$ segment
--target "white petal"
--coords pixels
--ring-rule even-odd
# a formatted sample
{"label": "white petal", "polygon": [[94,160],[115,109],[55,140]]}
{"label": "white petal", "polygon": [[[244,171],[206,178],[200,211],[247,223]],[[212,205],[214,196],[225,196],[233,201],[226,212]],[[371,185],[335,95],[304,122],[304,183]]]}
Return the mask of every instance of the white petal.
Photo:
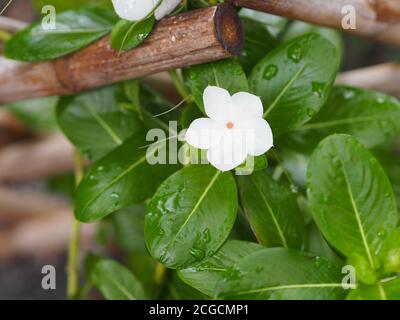
{"label": "white petal", "polygon": [[258,156],[263,154],[273,147],[273,134],[271,129],[267,121],[261,118],[255,118],[247,120],[238,123],[236,127],[242,131],[246,138],[246,145],[248,154],[252,156]]}
{"label": "white petal", "polygon": [[245,138],[240,130],[233,130],[225,129],[222,137],[219,144],[214,147],[209,149],[207,153],[207,159],[213,166],[222,171],[228,171],[233,169],[243,163],[247,157],[247,149],[245,143]]}
{"label": "white petal", "polygon": [[116,12],[121,18],[126,20],[133,21],[139,21],[143,19],[150,14],[158,2],[157,0],[112,0],[113,5]]}
{"label": "white petal", "polygon": [[231,107],[231,97],[228,91],[222,88],[214,86],[208,86],[205,90],[203,94],[203,99],[206,113],[210,118],[219,122],[224,123],[229,120],[230,111]]}
{"label": "white petal", "polygon": [[161,4],[156,10],[155,13],[155,17],[157,20],[161,20],[164,17],[172,12],[181,2],[181,0],[164,0]]}
{"label": "white petal", "polygon": [[221,124],[211,119],[207,118],[201,118],[193,121],[190,125],[186,133],[185,138],[186,142],[192,146],[199,149],[208,149],[218,144],[224,131],[224,126]]}
{"label": "white petal", "polygon": [[263,118],[263,106],[261,100],[258,96],[245,92],[240,92],[233,95],[231,99],[232,103],[232,112],[231,110],[232,121],[240,121],[253,118]]}

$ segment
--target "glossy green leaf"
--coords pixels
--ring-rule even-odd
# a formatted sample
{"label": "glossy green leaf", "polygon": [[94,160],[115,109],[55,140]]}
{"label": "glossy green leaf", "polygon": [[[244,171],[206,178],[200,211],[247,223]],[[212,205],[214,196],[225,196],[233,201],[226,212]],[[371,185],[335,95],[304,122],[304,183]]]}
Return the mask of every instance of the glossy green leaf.
{"label": "glossy green leaf", "polygon": [[281,247],[300,248],[303,246],[305,237],[305,229],[302,215],[295,196],[287,186],[273,180],[267,172],[263,171],[258,171],[249,176],[242,176],[238,177],[241,200],[244,211],[255,234],[259,242],[265,246],[274,247],[283,246]]}
{"label": "glossy green leaf", "polygon": [[144,224],[144,217],[146,210],[146,205],[134,205],[129,207],[122,209],[112,214],[111,218],[114,230],[115,235],[115,239],[119,246],[124,249],[129,251],[138,250],[144,250],[145,247],[143,230]]}
{"label": "glossy green leaf", "polygon": [[316,223],[327,241],[347,257],[357,253],[366,259],[373,270],[378,268],[375,256],[387,235],[395,228],[397,221],[396,201],[388,178],[378,162],[358,141],[350,136],[341,134],[330,136],[322,141],[311,157],[308,172],[308,193],[311,211]]}
{"label": "glossy green leaf", "polygon": [[11,104],[7,105],[7,109],[16,117],[25,124],[36,131],[41,132],[46,132],[55,130],[57,127],[55,112],[59,97],[45,97],[43,98],[39,98],[27,100],[18,101]]}
{"label": "glossy green leaf", "polygon": [[204,113],[203,95],[204,91],[207,86],[216,86],[224,88],[232,94],[243,91],[249,91],[247,79],[245,74],[240,64],[232,59],[219,61],[190,67],[183,70],[184,77],[195,99],[197,105]]}
{"label": "glossy green leaf", "polygon": [[277,41],[270,33],[267,28],[268,26],[265,24],[256,20],[245,17],[241,19],[243,26],[245,34],[244,43],[244,47],[240,56],[239,61],[246,73],[250,73],[253,68],[267,53],[273,49],[278,45]]}
{"label": "glossy green leaf", "polygon": [[172,276],[169,281],[167,289],[166,296],[161,298],[168,300],[202,300],[209,299],[208,297],[194,288],[188,285],[180,279],[176,272],[173,272]]}
{"label": "glossy green leaf", "polygon": [[57,12],[74,9],[84,6],[88,5],[94,5],[99,7],[112,8],[112,4],[110,0],[54,0],[32,0],[33,4],[38,13],[42,13],[42,9],[47,5],[51,5],[54,6]]}
{"label": "glossy green leaf", "polygon": [[[135,135],[127,140],[120,146],[92,165],[76,190],[74,202],[75,206],[75,214],[78,220],[85,222],[92,222],[100,219],[107,215],[125,207],[142,202],[151,196],[162,181],[179,168],[179,165],[165,164],[157,164],[153,165],[148,162],[148,159],[153,152],[151,151],[146,155],[148,148],[145,147],[148,143],[143,135]],[[168,154],[165,144],[158,144],[158,151]]]}
{"label": "glossy green leaf", "polygon": [[290,25],[285,31],[283,37],[283,41],[287,42],[295,38],[305,34],[313,32],[313,33],[317,33],[321,35],[330,40],[332,44],[336,47],[341,58],[343,57],[344,51],[344,42],[342,33],[334,29],[329,28],[311,24],[301,21],[293,21]]}
{"label": "glossy green leaf", "polygon": [[4,50],[4,54],[7,58],[25,61],[39,61],[53,59],[60,57],[78,50],[86,46],[110,32],[114,24],[117,20],[116,16],[112,10],[90,7],[67,11],[56,14],[56,29],[52,30],[47,30],[42,27],[42,21],[35,23],[26,29],[15,34],[6,44]]}
{"label": "glossy green leaf", "polygon": [[244,8],[242,8],[239,13],[240,17],[243,19],[250,19],[258,22],[264,24],[267,30],[272,36],[277,37],[280,35],[287,25],[289,19],[279,16],[270,14],[255,10]]}
{"label": "glossy green leaf", "polygon": [[214,296],[217,282],[221,280],[227,269],[244,257],[263,248],[263,247],[255,243],[235,240],[230,240],[225,243],[218,252],[208,259],[192,267],[178,271],[178,274],[181,279],[189,285],[209,296]]}
{"label": "glossy green leaf", "polygon": [[264,117],[268,120],[275,135],[298,127],[311,119],[325,103],[339,67],[339,56],[337,51],[330,41],[318,34],[309,34],[293,40],[280,46],[265,56],[256,66],[250,76],[249,81],[250,88],[253,93],[260,96],[264,105]]}
{"label": "glossy green leaf", "polygon": [[235,182],[230,172],[221,172],[208,165],[192,165],[179,171],[164,181],[151,200],[145,220],[145,239],[151,255],[169,268],[184,268],[206,259],[215,253],[228,237],[236,218],[237,206],[237,192]]}
{"label": "glossy green leaf", "polygon": [[111,300],[141,300],[145,299],[144,289],[138,279],[127,269],[115,261],[109,260],[102,260],[97,262],[91,274],[91,279],[94,285],[99,289],[106,299]]}
{"label": "glossy green leaf", "polygon": [[316,223],[311,223],[308,227],[308,245],[307,247],[309,252],[316,255],[321,256],[326,258],[332,262],[338,265],[344,265],[344,260],[335,253],[323,237],[323,236],[315,224]]}
{"label": "glossy green leaf", "polygon": [[189,128],[190,125],[195,119],[199,118],[204,117],[203,113],[202,113],[196,105],[197,104],[191,103],[182,111],[181,118],[181,123],[183,128]]}
{"label": "glossy green leaf", "polygon": [[359,285],[356,289],[351,291],[347,297],[348,300],[400,300],[400,278],[395,279],[391,280],[381,281],[375,285],[370,286],[364,285]]}
{"label": "glossy green leaf", "polygon": [[59,104],[57,110],[57,116],[59,124],[64,133],[71,142],[90,160],[96,160],[100,158],[123,143],[130,136],[144,132],[144,126],[140,120],[138,114],[135,112],[124,109],[119,106],[120,97],[121,93],[118,86],[111,86],[75,96],[63,98]]}
{"label": "glossy green leaf", "polygon": [[262,156],[255,156],[257,157],[252,156],[248,156],[244,162],[239,166],[235,168],[235,174],[240,176],[241,175],[249,175],[256,171],[259,171],[267,168],[268,166],[268,160],[266,156],[264,155],[260,155]]}
{"label": "glossy green leaf", "polygon": [[342,298],[343,294],[340,270],[327,260],[319,257],[309,257],[305,254],[292,249],[278,248],[271,248],[257,251],[239,260],[235,265],[225,272],[224,278],[217,284],[217,292],[219,297],[225,299],[290,300],[330,300]]}
{"label": "glossy green leaf", "polygon": [[348,87],[335,87],[332,92],[326,104],[320,111],[311,121],[290,133],[291,144],[300,151],[306,152],[315,147],[322,139],[331,134],[336,133],[345,133],[353,135],[365,146],[369,148],[379,145],[389,140],[396,134],[400,132],[400,103],[397,99],[384,94],[368,90]]}
{"label": "glossy green leaf", "polygon": [[383,273],[400,273],[400,228],[397,228],[388,236],[383,245],[379,253],[379,257],[382,263]]}
{"label": "glossy green leaf", "polygon": [[115,49],[119,51],[125,51],[136,47],[142,43],[146,39],[153,29],[155,23],[155,19],[153,15],[145,20],[138,21],[134,21],[120,20],[114,27],[111,34],[110,40],[111,46]]}

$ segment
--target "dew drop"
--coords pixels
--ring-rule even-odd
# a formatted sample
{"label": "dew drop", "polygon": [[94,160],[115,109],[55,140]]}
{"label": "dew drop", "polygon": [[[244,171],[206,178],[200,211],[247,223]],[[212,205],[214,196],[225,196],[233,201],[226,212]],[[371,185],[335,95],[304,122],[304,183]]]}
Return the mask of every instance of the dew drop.
{"label": "dew drop", "polygon": [[115,207],[119,205],[119,203],[120,195],[118,193],[114,192],[110,194],[110,196],[113,201],[113,206]]}
{"label": "dew drop", "polygon": [[320,268],[323,264],[323,259],[322,261],[321,257],[317,256],[314,258],[314,265],[318,268]]}
{"label": "dew drop", "polygon": [[294,62],[297,63],[302,59],[304,52],[303,46],[297,43],[296,43],[292,45],[291,45],[288,50],[288,58]]}
{"label": "dew drop", "polygon": [[237,280],[241,278],[241,274],[240,270],[239,270],[235,268],[231,268],[226,271],[226,277],[231,280]]}
{"label": "dew drop", "polygon": [[325,83],[319,82],[312,82],[312,93],[321,98],[324,96],[325,87]]}
{"label": "dew drop", "polygon": [[193,248],[190,250],[190,254],[198,261],[202,260],[205,256],[205,252],[201,249],[195,248]]}
{"label": "dew drop", "polygon": [[386,231],[384,230],[382,230],[378,232],[377,236],[382,239],[383,238],[386,236]]}
{"label": "dew drop", "polygon": [[267,80],[271,80],[272,79],[277,75],[278,71],[278,67],[276,65],[270,64],[272,65],[269,65],[265,68],[263,76],[263,79]]}
{"label": "dew drop", "polygon": [[310,108],[308,109],[307,110],[307,114],[309,117],[313,117],[316,113],[316,111],[314,109]]}
{"label": "dew drop", "polygon": [[257,266],[255,270],[257,274],[258,273],[261,273],[264,269],[265,268],[261,266]]}
{"label": "dew drop", "polygon": [[205,243],[209,243],[211,240],[210,230],[207,227],[203,232],[203,240]]}
{"label": "dew drop", "polygon": [[192,71],[189,72],[189,78],[190,80],[194,80],[197,79],[198,75],[198,73],[192,70]]}
{"label": "dew drop", "polygon": [[97,171],[101,172],[104,171],[104,167],[103,166],[99,166],[98,168],[97,166]]}
{"label": "dew drop", "polygon": [[379,104],[383,104],[385,102],[385,98],[383,96],[379,96],[376,100],[377,103]]}
{"label": "dew drop", "polygon": [[345,100],[349,100],[355,96],[355,95],[354,91],[350,90],[346,90],[345,92],[344,90],[343,96]]}
{"label": "dew drop", "polygon": [[292,184],[291,183],[290,188],[291,192],[294,193],[298,193],[298,187],[296,185]]}

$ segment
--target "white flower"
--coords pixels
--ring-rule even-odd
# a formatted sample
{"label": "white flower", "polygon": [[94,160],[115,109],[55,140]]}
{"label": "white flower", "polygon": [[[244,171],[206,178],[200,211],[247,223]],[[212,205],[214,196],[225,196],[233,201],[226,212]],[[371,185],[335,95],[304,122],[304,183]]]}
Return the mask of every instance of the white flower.
{"label": "white flower", "polygon": [[[112,0],[113,5],[116,12],[121,18],[126,20],[133,21],[139,21],[147,17],[154,9],[158,5],[159,0]],[[155,11],[155,16],[158,21],[173,11],[179,4],[182,0],[162,0],[161,4]]]}
{"label": "white flower", "polygon": [[273,147],[273,135],[270,126],[263,118],[263,107],[260,98],[247,92],[240,92],[231,96],[227,90],[218,87],[208,86],[205,90],[203,96],[205,111],[209,118],[200,118],[193,121],[186,132],[185,140],[193,147],[207,150],[207,159],[213,166],[222,171],[228,171],[236,167],[244,162],[248,155],[253,156],[258,156],[263,154]]}

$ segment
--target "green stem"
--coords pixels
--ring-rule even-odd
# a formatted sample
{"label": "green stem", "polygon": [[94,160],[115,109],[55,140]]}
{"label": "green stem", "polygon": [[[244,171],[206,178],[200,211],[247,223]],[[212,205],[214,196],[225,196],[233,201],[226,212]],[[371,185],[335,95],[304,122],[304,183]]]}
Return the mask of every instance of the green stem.
{"label": "green stem", "polygon": [[1,41],[5,42],[11,38],[11,34],[10,34],[7,32],[3,30],[0,30],[0,41]]}
{"label": "green stem", "polygon": [[[81,226],[80,222],[74,219],[70,238],[69,242],[68,257],[67,273],[68,277],[67,288],[67,293],[68,299],[76,299],[78,294],[79,286],[79,254],[80,232]],[[81,154],[77,150],[75,153],[75,182],[77,186],[82,179],[84,172],[84,162]]]}
{"label": "green stem", "polygon": [[169,74],[178,92],[184,100],[185,99],[190,99],[191,95],[187,88],[182,79],[178,74],[176,70],[171,70],[170,69]]}

